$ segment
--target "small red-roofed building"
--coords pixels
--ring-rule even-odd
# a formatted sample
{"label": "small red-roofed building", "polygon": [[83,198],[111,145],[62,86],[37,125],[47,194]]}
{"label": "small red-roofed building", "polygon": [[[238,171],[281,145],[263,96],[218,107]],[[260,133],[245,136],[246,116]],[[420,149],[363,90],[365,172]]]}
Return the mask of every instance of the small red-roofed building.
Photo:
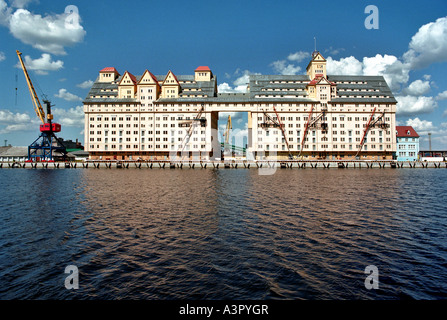
{"label": "small red-roofed building", "polygon": [[397,161],[417,161],[419,152],[419,136],[412,126],[396,126],[397,152],[396,150]]}
{"label": "small red-roofed building", "polygon": [[120,75],[116,68],[112,67],[107,67],[100,70],[99,75],[99,82],[110,82],[108,83],[115,81]]}
{"label": "small red-roofed building", "polygon": [[212,75],[212,73],[209,67],[207,66],[199,66],[195,71],[195,81],[211,81]]}

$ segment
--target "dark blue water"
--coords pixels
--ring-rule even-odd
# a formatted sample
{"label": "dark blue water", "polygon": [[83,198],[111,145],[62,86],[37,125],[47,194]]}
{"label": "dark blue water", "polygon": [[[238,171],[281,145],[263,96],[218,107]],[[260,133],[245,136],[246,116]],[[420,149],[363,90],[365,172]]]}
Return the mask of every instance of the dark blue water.
{"label": "dark blue water", "polygon": [[[259,175],[257,169],[59,169],[0,169],[1,196],[0,201],[0,299],[313,299],[445,299],[447,295],[447,169],[298,169],[277,169],[275,174],[267,176]],[[65,268],[70,264],[79,269],[79,290],[65,289]],[[379,289],[365,288],[365,266],[377,266]]]}

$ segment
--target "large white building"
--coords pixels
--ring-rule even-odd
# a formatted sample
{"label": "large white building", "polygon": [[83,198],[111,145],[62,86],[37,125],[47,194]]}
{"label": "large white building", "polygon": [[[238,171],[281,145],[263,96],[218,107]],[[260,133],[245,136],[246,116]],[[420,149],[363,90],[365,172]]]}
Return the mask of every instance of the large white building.
{"label": "large white building", "polygon": [[126,71],[121,76],[115,68],[105,68],[99,72],[99,76],[84,101],[85,123],[85,150],[89,152],[91,159],[145,159],[190,158],[213,159],[221,157],[220,139],[222,132],[218,131],[219,112],[248,112],[247,157],[256,159],[269,158],[286,159],[292,157],[302,159],[391,159],[396,150],[396,136],[395,123],[396,101],[383,76],[354,76],[326,75],[326,59],[318,52],[314,52],[307,67],[307,75],[251,75],[246,93],[218,93],[216,78],[208,67],[198,67],[192,75],[175,75],[171,70],[164,76],[154,75],[146,69],[139,77]]}

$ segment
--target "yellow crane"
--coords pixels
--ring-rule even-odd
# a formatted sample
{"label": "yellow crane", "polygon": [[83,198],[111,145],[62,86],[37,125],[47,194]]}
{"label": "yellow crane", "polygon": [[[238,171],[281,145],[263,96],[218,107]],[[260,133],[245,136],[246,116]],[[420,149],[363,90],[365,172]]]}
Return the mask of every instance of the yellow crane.
{"label": "yellow crane", "polygon": [[18,50],[16,50],[21,66],[25,75],[25,77],[29,89],[35,112],[42,122],[44,125],[45,121],[45,113],[43,109],[37,94],[32,83],[27,70],[21,56],[23,54]]}
{"label": "yellow crane", "polygon": [[228,118],[226,128],[223,134],[223,140],[225,140],[221,143],[222,147],[222,153],[221,151],[222,159],[226,158],[225,157],[225,155],[231,155],[229,140],[230,138],[230,132],[232,128],[231,116],[229,114]]}
{"label": "yellow crane", "polygon": [[54,133],[61,131],[61,125],[57,123],[52,123],[53,117],[51,110],[51,102],[45,99],[42,101],[45,103],[47,111],[46,114],[41,104],[28,72],[21,56],[23,54],[18,50],[16,50],[17,55],[25,76],[33,105],[35,111],[42,123],[40,126],[40,135],[28,148],[28,161],[54,161],[53,151],[56,151],[60,153],[60,157],[65,161],[67,153],[65,147],[59,139]]}
{"label": "yellow crane", "polygon": [[232,128],[231,116],[229,115],[228,117],[226,129],[224,133],[223,132],[224,140],[224,144],[227,145],[228,145],[229,141],[230,131]]}

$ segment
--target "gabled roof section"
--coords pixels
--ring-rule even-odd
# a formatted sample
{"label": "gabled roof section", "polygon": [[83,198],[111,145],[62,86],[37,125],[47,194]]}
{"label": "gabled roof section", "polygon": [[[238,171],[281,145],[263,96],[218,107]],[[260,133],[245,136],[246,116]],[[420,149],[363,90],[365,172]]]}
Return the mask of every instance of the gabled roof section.
{"label": "gabled roof section", "polygon": [[[180,85],[178,80],[174,73],[170,70],[169,71],[164,80],[162,84],[163,85]],[[168,81],[170,82],[167,82]],[[172,81],[174,82],[171,82]]]}
{"label": "gabled roof section", "polygon": [[138,84],[154,84],[158,85],[158,81],[156,77],[149,71],[146,69],[145,71],[138,82]]}
{"label": "gabled roof section", "polygon": [[419,136],[412,126],[396,126],[396,132],[397,130],[396,137],[404,137],[419,138]]}
{"label": "gabled roof section", "polygon": [[333,86],[337,85],[335,83],[330,81],[327,79],[322,75],[317,75],[313,80],[308,83],[308,86],[311,86],[319,84],[325,84]]}
{"label": "gabled roof section", "polygon": [[[136,77],[132,74],[130,72],[126,71],[122,77],[120,81],[119,85],[134,85],[138,82],[137,81]],[[124,80],[129,80],[132,82],[130,83],[123,83]]]}
{"label": "gabled roof section", "polygon": [[326,62],[326,59],[322,56],[320,52],[316,51],[315,50],[312,54],[312,58],[310,62],[308,64],[306,68],[306,70],[308,69],[312,62]]}
{"label": "gabled roof section", "polygon": [[312,61],[326,61],[326,59],[322,56],[320,52],[316,51],[312,54]]}

